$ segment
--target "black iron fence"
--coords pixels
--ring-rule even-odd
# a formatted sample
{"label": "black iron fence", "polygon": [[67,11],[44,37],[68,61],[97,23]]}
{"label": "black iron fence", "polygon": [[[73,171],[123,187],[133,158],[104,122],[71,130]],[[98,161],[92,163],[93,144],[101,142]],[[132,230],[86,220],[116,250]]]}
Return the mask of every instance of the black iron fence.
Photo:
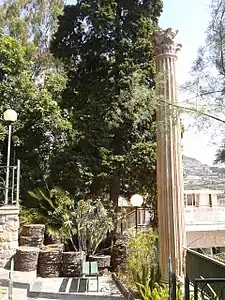
{"label": "black iron fence", "polygon": [[186,271],[187,273],[185,281],[185,300],[200,300],[204,299],[221,300],[225,300],[225,264],[212,258],[202,254],[190,249],[187,249],[186,262]]}
{"label": "black iron fence", "polygon": [[195,279],[194,282],[194,300],[203,299],[223,300],[225,299],[225,278],[206,278],[202,279]]}
{"label": "black iron fence", "polygon": [[[225,300],[225,264],[212,258],[205,255],[199,253],[190,249],[187,249],[186,262],[186,271],[187,271],[185,279],[184,300]],[[176,277],[172,270],[170,260],[169,258],[169,300],[177,300],[177,282]]]}
{"label": "black iron fence", "polygon": [[177,284],[176,276],[172,269],[172,266],[171,257],[169,257],[168,265],[169,273],[169,300],[176,300],[176,296]]}

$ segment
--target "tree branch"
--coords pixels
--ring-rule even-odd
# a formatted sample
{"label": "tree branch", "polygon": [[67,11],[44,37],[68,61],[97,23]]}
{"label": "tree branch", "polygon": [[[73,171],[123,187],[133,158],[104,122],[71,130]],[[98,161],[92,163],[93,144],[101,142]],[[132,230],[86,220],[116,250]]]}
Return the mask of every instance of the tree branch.
{"label": "tree branch", "polygon": [[164,100],[162,100],[160,101],[170,106],[172,106],[186,111],[190,111],[198,114],[201,115],[205,116],[220,122],[225,124],[225,120],[223,120],[217,117],[207,113],[205,113],[194,108],[187,107],[178,105],[171,103],[168,102]]}

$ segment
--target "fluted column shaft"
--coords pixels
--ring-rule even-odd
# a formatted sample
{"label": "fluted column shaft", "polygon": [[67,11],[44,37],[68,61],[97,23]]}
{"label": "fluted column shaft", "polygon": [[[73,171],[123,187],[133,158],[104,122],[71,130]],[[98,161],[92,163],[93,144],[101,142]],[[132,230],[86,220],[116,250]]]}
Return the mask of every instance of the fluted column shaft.
{"label": "fluted column shaft", "polygon": [[177,33],[171,29],[156,32],[156,65],[159,76],[158,91],[160,104],[157,113],[158,130],[157,135],[157,176],[158,208],[159,241],[160,251],[160,268],[163,281],[168,281],[168,258],[171,257],[173,270],[178,277],[183,277],[184,273],[185,261],[184,249],[185,243],[184,216],[183,179],[181,148],[181,138],[180,119],[176,107],[178,102],[176,76],[176,54],[180,47],[175,43],[174,39]]}

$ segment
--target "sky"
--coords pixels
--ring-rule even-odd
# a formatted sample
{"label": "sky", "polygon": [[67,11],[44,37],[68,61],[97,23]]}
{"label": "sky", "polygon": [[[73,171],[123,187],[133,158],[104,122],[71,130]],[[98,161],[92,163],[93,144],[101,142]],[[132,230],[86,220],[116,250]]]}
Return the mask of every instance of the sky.
{"label": "sky", "polygon": [[[190,0],[186,1],[182,0],[164,0],[164,10],[160,20],[160,26],[164,29],[170,27],[179,30],[176,41],[182,44],[182,50],[178,52],[177,73],[178,84],[182,84],[190,78],[189,72],[193,61],[195,60],[197,51],[200,45],[204,45],[206,35],[205,34],[210,18],[210,10],[209,6],[212,0]],[[185,117],[184,120],[185,129],[183,141],[183,149],[184,155],[192,157],[197,159],[204,163],[212,165],[215,158],[215,153],[222,138],[218,137],[212,140],[212,136],[214,133],[215,128],[211,128],[207,135],[205,131],[201,131],[193,126],[193,119],[190,117]],[[185,101],[181,94],[180,96],[180,101]]]}
{"label": "sky", "polygon": [[[177,37],[177,41],[182,44],[183,48],[178,54],[177,69],[177,74],[178,84],[183,84],[190,77],[189,73],[192,62],[195,60],[198,48],[204,44],[205,34],[210,18],[210,10],[209,6],[212,0],[164,0],[164,9],[160,21],[160,25],[163,29],[167,29],[169,27],[179,30]],[[215,153],[222,138],[218,138],[212,141],[213,130],[216,128],[211,128],[211,131],[207,135],[204,131],[200,131],[193,126],[193,118],[185,116],[184,121],[185,129],[183,141],[183,149],[184,155],[195,158],[206,164],[212,165],[215,158]],[[67,0],[66,2],[70,4],[75,4],[76,0]],[[182,97],[180,94],[180,101],[186,101]]]}

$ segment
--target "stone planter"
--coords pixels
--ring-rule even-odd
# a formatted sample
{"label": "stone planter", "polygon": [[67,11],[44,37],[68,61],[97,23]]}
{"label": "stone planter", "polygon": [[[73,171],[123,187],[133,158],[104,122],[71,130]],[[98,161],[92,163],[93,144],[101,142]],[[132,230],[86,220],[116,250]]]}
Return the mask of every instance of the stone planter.
{"label": "stone planter", "polygon": [[127,241],[124,239],[118,239],[114,244],[111,259],[111,263],[112,271],[115,271],[119,268],[118,267],[122,266],[125,261],[126,257]]}
{"label": "stone planter", "polygon": [[98,268],[101,275],[106,268],[108,270],[110,267],[111,260],[111,256],[109,255],[91,255],[88,257],[88,261],[97,261],[98,265]]}
{"label": "stone planter", "polygon": [[35,271],[37,268],[38,256],[40,249],[36,247],[26,247],[22,246],[18,248],[15,255],[15,270],[18,271],[22,271],[26,272]]}
{"label": "stone planter", "polygon": [[22,228],[20,236],[20,246],[36,247],[40,247],[39,248],[43,245],[44,239],[44,235],[45,225],[41,224],[31,224],[29,225],[24,225]]}
{"label": "stone planter", "polygon": [[40,249],[38,263],[38,273],[40,277],[59,277],[61,272],[62,256],[63,249],[63,245],[59,244],[61,245],[50,245],[44,246]]}
{"label": "stone planter", "polygon": [[63,257],[62,262],[63,260],[62,267],[62,275],[65,277],[75,277],[80,275],[81,265],[82,262],[85,258],[85,253],[81,251],[82,252],[63,252]]}

